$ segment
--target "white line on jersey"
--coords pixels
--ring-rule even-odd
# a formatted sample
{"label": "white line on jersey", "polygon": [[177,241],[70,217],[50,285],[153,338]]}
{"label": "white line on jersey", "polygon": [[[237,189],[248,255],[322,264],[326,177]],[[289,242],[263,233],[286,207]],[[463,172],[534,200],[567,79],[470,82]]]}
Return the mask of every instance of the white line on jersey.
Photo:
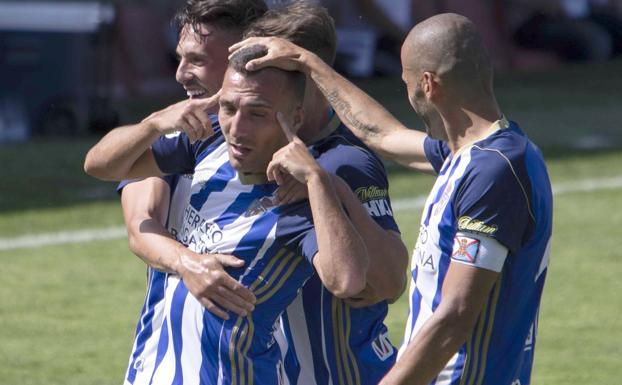
{"label": "white line on jersey", "polygon": [[[124,226],[116,226],[106,228],[81,230],[77,231],[66,231],[19,236],[12,238],[0,238],[0,251],[56,245],[78,243],[83,243],[101,240],[111,240],[120,239],[126,237],[126,230]],[[553,185],[553,195],[559,195],[622,188],[622,175],[613,177],[594,179],[588,179],[571,182],[559,183]],[[397,199],[392,202],[393,212],[399,212],[418,210],[423,208],[427,197],[423,196],[404,199]]]}

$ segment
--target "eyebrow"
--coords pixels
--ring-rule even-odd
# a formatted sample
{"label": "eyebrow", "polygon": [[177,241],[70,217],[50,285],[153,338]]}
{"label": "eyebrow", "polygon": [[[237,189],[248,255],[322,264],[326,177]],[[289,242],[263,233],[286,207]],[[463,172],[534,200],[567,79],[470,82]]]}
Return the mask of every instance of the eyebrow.
{"label": "eyebrow", "polygon": [[[272,105],[266,101],[260,99],[258,100],[251,101],[245,104],[244,107],[249,108],[272,108]],[[234,100],[228,99],[221,97],[219,100],[219,104],[222,106],[236,106],[236,104]]]}

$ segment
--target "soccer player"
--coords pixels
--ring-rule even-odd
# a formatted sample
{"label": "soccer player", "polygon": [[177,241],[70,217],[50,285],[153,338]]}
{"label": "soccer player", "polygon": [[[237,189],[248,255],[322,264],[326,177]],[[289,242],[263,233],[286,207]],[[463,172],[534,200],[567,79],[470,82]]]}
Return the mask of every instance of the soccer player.
{"label": "soccer player", "polygon": [[[146,176],[165,172],[174,173],[194,172],[190,201],[184,216],[183,234],[187,234],[189,247],[196,252],[219,252],[233,254],[246,261],[246,269],[230,269],[229,274],[254,291],[257,301],[254,313],[222,320],[204,309],[176,277],[168,277],[166,300],[167,323],[161,335],[153,379],[155,383],[169,383],[184,380],[205,383],[278,383],[280,374],[280,353],[274,344],[272,331],[277,318],[313,271],[309,259],[327,287],[339,296],[349,297],[363,290],[368,257],[364,243],[345,214],[332,186],[341,180],[331,181],[327,173],[317,165],[305,174],[313,220],[307,202],[277,207],[273,197],[275,185],[265,183],[266,166],[273,152],[286,142],[277,123],[277,110],[283,115],[282,119],[297,130],[303,119],[304,75],[272,70],[257,74],[245,74],[243,68],[247,60],[264,54],[261,47],[243,52],[231,60],[221,92],[219,114],[222,130],[213,122],[214,135],[208,140],[191,144],[187,136],[178,136],[174,145],[169,141],[156,142],[150,150],[145,143],[172,128],[153,124],[130,126],[112,132],[102,139],[103,147],[132,143],[136,148],[130,158],[138,159],[138,163],[130,167],[129,176]],[[188,261],[187,268],[202,271],[205,266]],[[152,156],[140,156],[148,151]]]}
{"label": "soccer player", "polygon": [[[244,262],[231,255],[195,253],[176,240],[181,232],[182,221],[189,197],[192,176],[188,174],[122,182],[119,189],[128,235],[130,249],[148,264],[147,291],[137,326],[125,379],[125,384],[148,384],[155,365],[159,339],[165,317],[164,298],[168,274],[184,273],[182,278],[190,291],[211,311],[223,317],[228,316],[218,305],[222,303],[230,310],[240,313],[251,311],[254,297],[250,291],[224,272],[223,266],[242,267]],[[229,45],[241,39],[243,30],[268,9],[262,0],[190,0],[176,15],[175,20],[181,33],[176,52],[180,60],[175,79],[185,88],[189,99],[197,100],[211,97],[220,89],[227,61]],[[180,254],[208,268],[209,272],[198,273],[184,268],[179,263]],[[226,294],[220,296],[210,295],[217,290],[227,290]]]}
{"label": "soccer player", "polygon": [[280,39],[250,39],[231,48],[235,50],[250,44],[263,44],[269,48],[269,54],[246,65],[249,70],[270,66],[304,71],[317,83],[342,119],[368,144],[389,158],[416,169],[433,170],[439,175],[424,207],[417,244],[413,255],[409,313],[404,341],[395,366],[380,384],[478,384],[513,385],[529,383],[535,348],[538,310],[548,264],[552,222],[552,197],[550,183],[541,153],[516,124],[504,117],[493,94],[491,63],[481,38],[472,22],[457,14],[440,14],[425,20],[412,29],[402,47],[403,76],[411,104],[426,124],[430,137],[404,127],[376,102],[331,69],[311,53]]}
{"label": "soccer player", "polygon": [[[370,259],[370,266],[367,272],[368,290],[355,299],[341,300],[325,288],[317,275],[309,279],[299,295],[282,316],[284,338],[279,340],[284,354],[284,367],[290,384],[377,384],[395,362],[396,352],[388,338],[387,328],[383,323],[388,311],[387,300],[395,300],[403,292],[408,257],[394,220],[388,195],[388,183],[384,167],[378,157],[372,152],[341,123],[322,93],[309,80],[305,97],[305,122],[297,134],[305,143],[310,144],[317,161],[325,170],[344,179],[352,191],[356,191],[360,201],[348,202],[349,206],[365,206],[368,213],[346,206],[349,215],[365,242]],[[332,64],[337,47],[333,20],[324,8],[304,2],[295,2],[289,6],[269,11],[249,27],[244,36],[278,36],[315,52],[326,64]]]}
{"label": "soccer player", "polygon": [[[395,358],[394,349],[388,340],[386,328],[382,323],[387,311],[386,299],[397,298],[404,286],[404,272],[406,261],[406,251],[399,237],[391,212],[387,192],[388,187],[384,169],[379,159],[341,125],[329,110],[327,102],[315,87],[308,87],[304,108],[309,111],[300,135],[318,141],[313,154],[319,154],[318,162],[329,171],[342,176],[357,193],[378,225],[374,224],[365,212],[353,217],[357,212],[356,207],[349,207],[348,211],[357,228],[362,234],[367,247],[374,257],[371,262],[372,268],[368,270],[369,289],[365,291],[367,298],[350,299],[354,306],[372,305],[359,310],[347,305],[324,288],[316,276],[288,311],[290,321],[286,324],[289,341],[285,368],[292,380],[322,383],[339,383],[351,375],[357,382],[376,383],[392,365]],[[297,3],[278,12],[274,12],[253,27],[251,34],[278,34],[317,51],[330,63],[333,59],[336,42],[331,18],[324,9],[301,3]],[[143,237],[150,240],[142,243],[154,250],[155,265],[162,269],[180,271],[186,285],[190,290],[205,282],[200,275],[175,263],[182,248],[172,244],[168,255],[163,248],[158,249],[151,240],[153,225],[145,235],[145,224],[155,222],[144,218],[144,201],[124,205],[128,211],[138,214],[134,226],[133,245]],[[214,257],[207,253],[204,257],[187,252],[193,259],[204,258],[209,264],[210,281],[225,280],[225,289],[231,287],[231,291],[226,295],[216,297],[214,301],[239,314],[246,308],[238,302],[227,302],[229,297],[246,299],[244,289],[236,286],[236,281],[231,282],[226,274],[215,274],[223,271],[212,263]],[[192,292],[214,313],[226,318],[226,314],[212,304],[201,288]],[[132,358],[141,365],[155,361],[142,352]],[[235,257],[218,254],[218,261],[227,261],[234,266],[240,266]],[[153,341],[158,333],[150,323],[144,328]],[[137,337],[137,347],[150,345]],[[179,235],[178,226],[169,226],[173,234]],[[175,256],[166,268],[167,255]],[[324,306],[323,317],[315,310]],[[339,355],[348,353],[348,357],[342,359]],[[140,193],[136,193],[136,199],[144,197]],[[209,285],[202,285],[216,293]],[[346,319],[352,327],[346,328]]]}

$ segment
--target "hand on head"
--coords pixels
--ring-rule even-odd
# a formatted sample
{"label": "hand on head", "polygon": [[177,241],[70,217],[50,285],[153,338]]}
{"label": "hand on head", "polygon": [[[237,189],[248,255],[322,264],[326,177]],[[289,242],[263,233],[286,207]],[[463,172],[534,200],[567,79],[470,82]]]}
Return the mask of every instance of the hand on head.
{"label": "hand on head", "polygon": [[255,45],[262,45],[266,47],[268,51],[264,57],[259,58],[249,61],[246,66],[246,70],[251,71],[255,71],[267,67],[274,67],[289,71],[296,71],[305,72],[305,68],[301,60],[303,55],[306,51],[285,39],[273,37],[251,37],[233,45],[229,49],[230,54],[229,59],[236,52],[244,48]]}

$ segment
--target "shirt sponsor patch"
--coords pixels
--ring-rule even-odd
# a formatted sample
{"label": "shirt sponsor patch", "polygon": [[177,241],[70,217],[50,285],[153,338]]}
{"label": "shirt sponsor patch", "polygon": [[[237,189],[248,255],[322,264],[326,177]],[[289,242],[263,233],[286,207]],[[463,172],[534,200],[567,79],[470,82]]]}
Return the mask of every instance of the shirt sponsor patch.
{"label": "shirt sponsor patch", "polygon": [[476,261],[479,250],[480,240],[462,236],[456,236],[454,239],[453,249],[452,254],[452,258],[458,261],[461,261],[469,263],[475,263]]}

